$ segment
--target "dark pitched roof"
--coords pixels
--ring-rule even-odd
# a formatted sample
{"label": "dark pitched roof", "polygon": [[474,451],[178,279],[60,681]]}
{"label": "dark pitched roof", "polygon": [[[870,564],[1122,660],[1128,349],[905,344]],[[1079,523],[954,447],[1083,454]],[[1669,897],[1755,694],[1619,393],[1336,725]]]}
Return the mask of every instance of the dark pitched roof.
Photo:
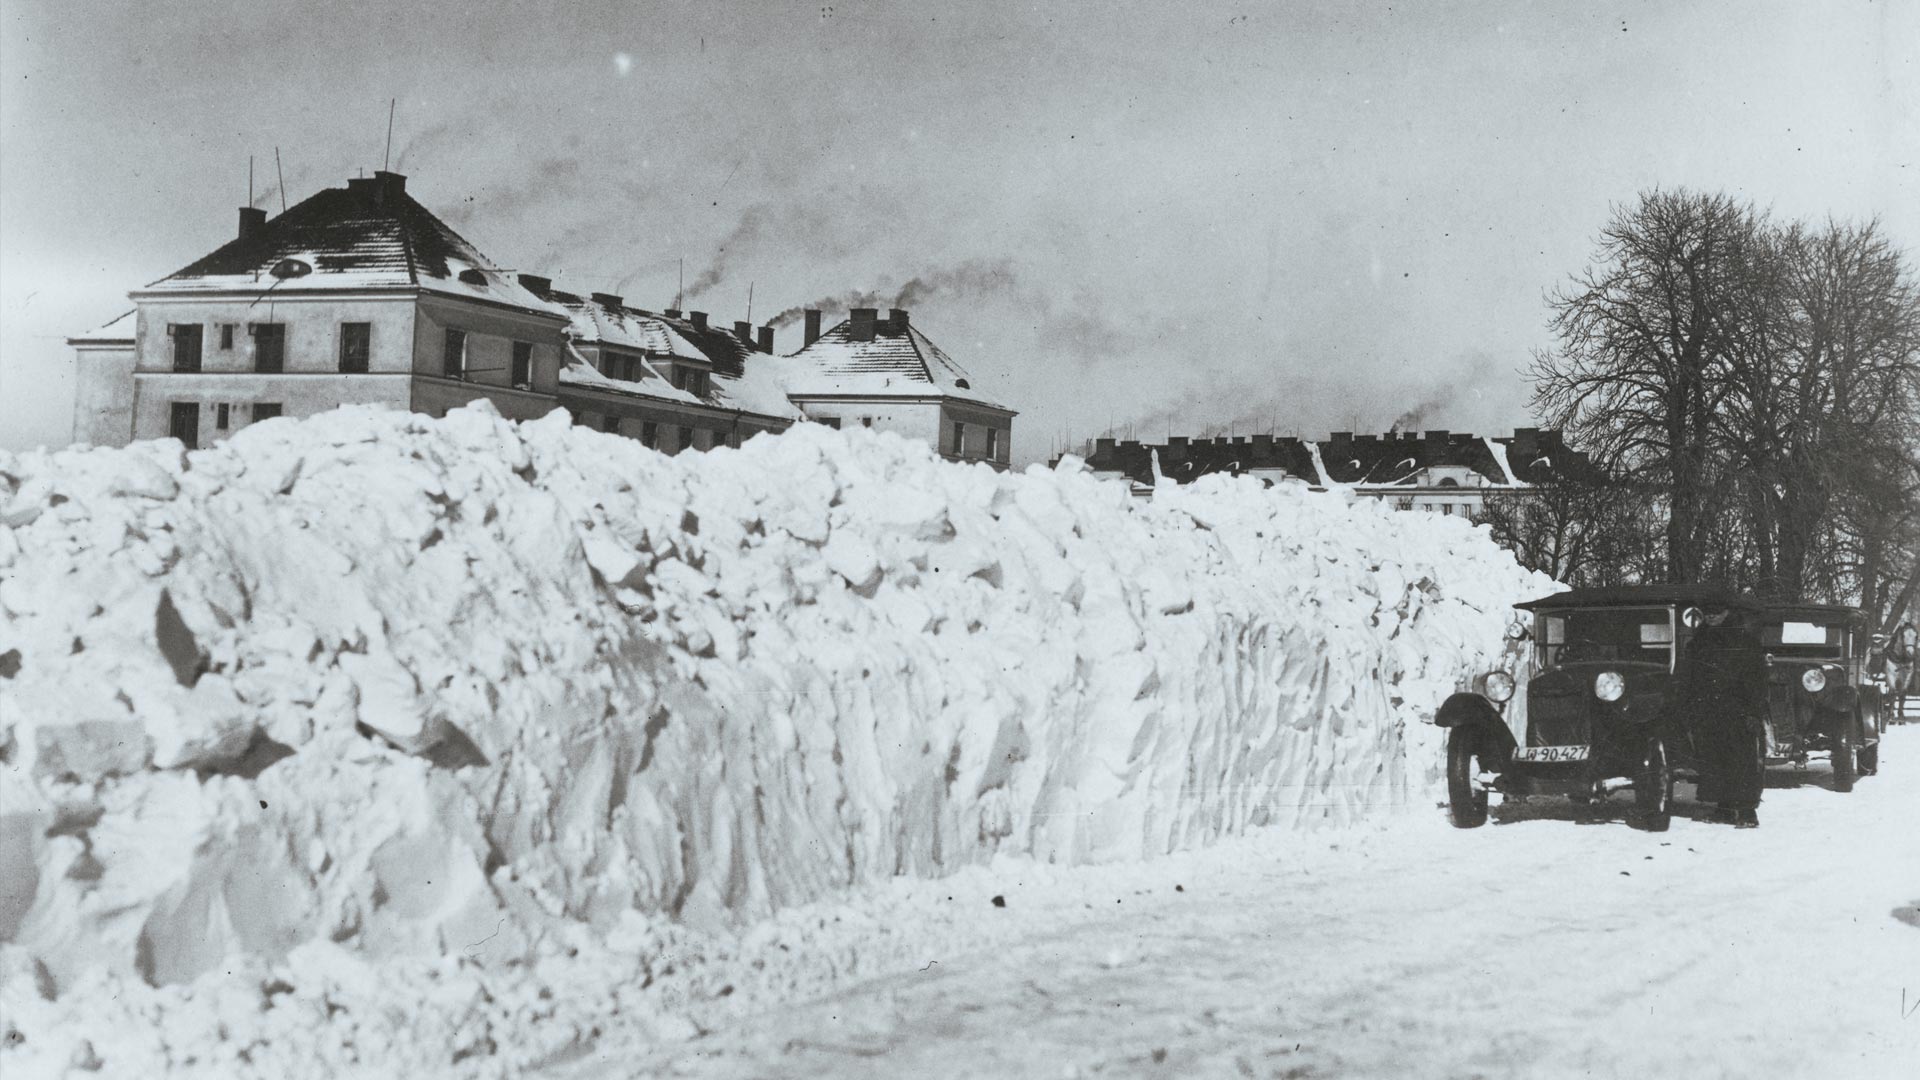
{"label": "dark pitched roof", "polygon": [[1586,453],[1567,446],[1559,430],[1547,429],[1519,428],[1509,437],[1500,437],[1493,440],[1503,446],[1508,465],[1518,480],[1528,484],[1539,484],[1558,479],[1592,480],[1601,478],[1604,474]]}
{"label": "dark pitched roof", "polygon": [[1379,436],[1338,433],[1318,447],[1329,482],[1346,485],[1415,485],[1420,474],[1427,469],[1449,466],[1469,468],[1495,484],[1508,484],[1508,479],[1485,439],[1470,434],[1435,431],[1422,434],[1411,432]]}
{"label": "dark pitched roof", "polygon": [[871,338],[856,337],[852,319],[842,321],[787,358],[782,372],[790,393],[801,396],[941,396],[1002,411],[1014,412],[977,389],[967,372],[904,317],[874,320]]}
{"label": "dark pitched roof", "polygon": [[564,314],[537,298],[440,219],[405,192],[405,176],[381,172],[374,177],[349,179],[347,187],[324,189],[146,289],[160,293],[242,289],[301,291],[410,287],[556,315]]}
{"label": "dark pitched roof", "polygon": [[1165,446],[1151,446],[1132,441],[1096,440],[1094,453],[1086,460],[1091,468],[1105,472],[1121,472],[1135,482],[1149,484],[1154,482],[1153,457],[1157,450],[1162,474],[1183,483],[1217,472],[1236,476],[1256,470],[1284,469],[1287,474],[1317,484],[1317,476],[1308,447],[1297,438],[1257,435],[1232,438],[1199,439],[1173,438]]}

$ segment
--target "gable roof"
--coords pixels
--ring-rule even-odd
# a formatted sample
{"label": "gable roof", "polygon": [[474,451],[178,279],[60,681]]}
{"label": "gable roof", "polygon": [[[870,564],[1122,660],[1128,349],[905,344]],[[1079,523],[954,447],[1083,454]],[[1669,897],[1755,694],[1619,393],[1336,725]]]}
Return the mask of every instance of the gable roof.
{"label": "gable roof", "polygon": [[781,372],[789,394],[799,397],[940,397],[1014,414],[1012,410],[974,387],[969,373],[915,327],[902,311],[899,318],[876,319],[871,340],[855,340],[851,319],[841,321],[812,342],[786,357]]}
{"label": "gable roof", "polygon": [[[141,291],[146,294],[249,290],[302,293],[411,287],[456,298],[483,301],[552,316],[564,314],[529,291],[405,191],[405,176],[381,171],[371,178],[351,178],[345,188],[326,188]],[[274,269],[293,259],[306,271],[295,276],[277,276]]]}

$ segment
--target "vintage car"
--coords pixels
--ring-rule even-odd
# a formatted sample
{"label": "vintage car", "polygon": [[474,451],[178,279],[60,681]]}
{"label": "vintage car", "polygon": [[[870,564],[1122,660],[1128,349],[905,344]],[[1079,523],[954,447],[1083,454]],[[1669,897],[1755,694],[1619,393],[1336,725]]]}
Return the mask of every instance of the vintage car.
{"label": "vintage car", "polygon": [[1823,756],[1831,763],[1834,790],[1850,792],[1857,777],[1877,773],[1879,742],[1885,719],[1885,691],[1872,668],[1873,640],[1868,615],[1862,610],[1841,606],[1798,604],[1769,606],[1756,620],[1769,667],[1766,757],[1768,764],[1804,764]]}
{"label": "vintage car", "polygon": [[1489,790],[1516,795],[1564,794],[1585,803],[1627,786],[1635,791],[1637,825],[1658,832],[1669,827],[1674,778],[1697,771],[1691,734],[1684,717],[1674,717],[1666,705],[1678,661],[1705,609],[1739,608],[1757,614],[1760,605],[1750,599],[1710,585],[1653,585],[1576,589],[1516,606],[1533,618],[1523,698],[1514,700],[1521,681],[1505,671],[1488,672],[1469,690],[1453,694],[1440,706],[1434,721],[1448,732],[1448,790],[1452,819],[1459,827],[1477,827],[1486,821]]}

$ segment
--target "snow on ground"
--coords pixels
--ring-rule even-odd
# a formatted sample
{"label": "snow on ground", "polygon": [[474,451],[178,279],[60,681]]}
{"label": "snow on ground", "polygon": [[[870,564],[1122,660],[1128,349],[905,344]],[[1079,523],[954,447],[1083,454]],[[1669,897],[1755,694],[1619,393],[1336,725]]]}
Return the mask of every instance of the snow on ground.
{"label": "snow on ground", "polygon": [[784,998],[923,946],[871,921],[850,933],[836,899],[865,886],[910,908],[944,887],[1000,890],[1081,864],[1127,866],[1256,830],[1345,825],[1429,797],[1439,756],[1434,730],[1415,721],[1498,649],[1509,603],[1550,590],[1461,520],[1403,516],[1371,502],[1222,478],[1136,500],[1076,468],[1011,475],[942,462],[921,443],[809,425],[732,450],[670,458],[555,416],[518,426],[477,405],[443,419],[358,409],[254,425],[211,449],[184,454],[176,442],[0,457],[0,997],[5,1071],[307,1076],[363,1070],[503,1074],[589,1051],[604,1038],[674,1040],[755,1001]]}
{"label": "snow on ground", "polygon": [[[1884,772],[1844,796],[1829,789],[1825,768],[1773,770],[1756,832],[1709,824],[1684,783],[1672,831],[1647,835],[1625,825],[1629,796],[1617,796],[1600,823],[1578,824],[1566,799],[1535,799],[1494,808],[1494,823],[1476,831],[1451,830],[1442,814],[1310,840],[1267,832],[1137,867],[1071,870],[1044,882],[1021,882],[1005,867],[1006,909],[991,907],[971,881],[951,899],[923,882],[917,904],[873,907],[897,936],[925,938],[888,969],[814,997],[751,1011],[686,1044],[646,1048],[616,1038],[547,1074],[556,1080],[644,1077],[1470,1077],[1907,1078],[1920,1062],[1920,790],[1920,728],[1890,732]],[[966,925],[957,946],[944,920]]]}

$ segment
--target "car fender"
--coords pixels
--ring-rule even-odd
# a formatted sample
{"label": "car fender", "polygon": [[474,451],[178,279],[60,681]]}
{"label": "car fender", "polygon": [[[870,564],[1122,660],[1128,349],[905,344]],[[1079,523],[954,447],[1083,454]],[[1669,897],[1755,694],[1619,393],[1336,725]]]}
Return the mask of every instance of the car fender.
{"label": "car fender", "polygon": [[1509,753],[1517,746],[1514,737],[1497,708],[1483,695],[1471,692],[1459,692],[1450,696],[1442,705],[1434,717],[1436,725],[1445,728],[1461,727],[1480,731],[1483,737],[1489,740],[1489,755],[1497,758],[1504,756],[1501,751]]}

